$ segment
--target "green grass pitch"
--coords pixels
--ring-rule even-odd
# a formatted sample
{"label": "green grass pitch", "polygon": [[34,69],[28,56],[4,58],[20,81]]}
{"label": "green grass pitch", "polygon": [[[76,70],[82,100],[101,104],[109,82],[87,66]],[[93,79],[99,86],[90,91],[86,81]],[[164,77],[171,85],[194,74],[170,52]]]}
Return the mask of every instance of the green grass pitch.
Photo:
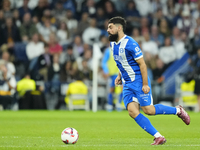
{"label": "green grass pitch", "polygon": [[[191,119],[191,124],[188,126],[183,123],[177,116],[169,115],[150,116],[148,117],[152,123],[160,133],[164,135],[167,140],[167,143],[163,145],[153,146],[149,145],[153,142],[153,137],[145,132],[136,124],[134,120],[129,117],[127,111],[117,112],[112,112],[100,111],[96,113],[91,112],[79,111],[15,111],[0,111],[0,150],[10,149],[27,150],[66,150],[66,149],[71,150],[146,150],[150,149],[165,150],[177,149],[184,150],[200,150],[200,113],[189,112]],[[74,127],[79,133],[79,139],[77,143],[73,145],[66,145],[61,140],[61,131],[68,127]]]}

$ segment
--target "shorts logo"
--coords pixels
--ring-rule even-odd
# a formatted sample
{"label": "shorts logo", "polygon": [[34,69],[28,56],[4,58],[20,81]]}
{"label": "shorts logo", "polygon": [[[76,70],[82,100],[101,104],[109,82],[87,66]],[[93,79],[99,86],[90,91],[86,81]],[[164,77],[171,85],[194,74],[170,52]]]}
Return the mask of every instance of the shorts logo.
{"label": "shorts logo", "polygon": [[120,48],[119,50],[121,54],[122,53],[124,52],[124,48]]}
{"label": "shorts logo", "polygon": [[140,98],[141,97],[149,96],[149,94],[140,94]]}

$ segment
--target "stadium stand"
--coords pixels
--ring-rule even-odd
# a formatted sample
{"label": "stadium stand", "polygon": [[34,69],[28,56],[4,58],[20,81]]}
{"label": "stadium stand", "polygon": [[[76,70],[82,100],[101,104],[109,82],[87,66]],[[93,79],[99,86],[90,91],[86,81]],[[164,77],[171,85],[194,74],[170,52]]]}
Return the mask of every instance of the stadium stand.
{"label": "stadium stand", "polygon": [[[127,25],[126,34],[133,37],[139,44],[143,53],[148,69],[148,73],[152,81],[152,87],[155,103],[170,97],[173,105],[177,102],[176,84],[176,75],[183,74],[186,76],[189,72],[193,72],[191,66],[199,67],[199,58],[195,59],[193,66],[188,62],[198,55],[197,51],[200,46],[200,0],[143,0],[142,2],[138,0],[43,0],[0,0],[0,60],[4,51],[10,53],[9,61],[15,65],[16,71],[13,75],[17,81],[22,80],[24,73],[29,73],[36,83],[43,82],[45,86],[44,92],[47,108],[54,108],[59,98],[61,85],[65,83],[69,84],[74,81],[76,73],[79,72],[84,75],[83,82],[87,85],[88,89],[89,100],[91,101],[92,94],[93,52],[93,46],[94,42],[98,44],[103,55],[109,45],[105,42],[108,36],[107,31],[108,19],[118,15],[124,17],[127,21]],[[31,37],[36,33],[40,34],[38,42],[42,43],[45,52],[40,53],[31,61],[32,51],[36,53],[36,49],[29,48],[29,56],[27,56],[27,45],[32,41]],[[199,91],[195,90],[196,98],[200,107],[200,95]],[[107,79],[98,80],[99,87],[102,87],[102,83],[108,83]],[[199,83],[198,73],[192,78]],[[99,76],[103,76],[103,72],[99,70]],[[108,91],[103,84],[104,91],[108,94]],[[177,88],[182,89],[179,83]],[[98,94],[100,99],[104,96]],[[98,68],[103,68],[100,64]],[[184,80],[180,82],[188,82]]]}

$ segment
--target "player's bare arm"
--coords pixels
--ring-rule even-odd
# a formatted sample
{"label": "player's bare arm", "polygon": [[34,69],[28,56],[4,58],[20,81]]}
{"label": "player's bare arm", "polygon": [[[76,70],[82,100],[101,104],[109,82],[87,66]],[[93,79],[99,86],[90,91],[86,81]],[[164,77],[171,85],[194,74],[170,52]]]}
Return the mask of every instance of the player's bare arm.
{"label": "player's bare arm", "polygon": [[148,85],[147,70],[147,68],[144,60],[143,57],[135,61],[138,63],[138,64],[140,68],[141,73],[143,82],[143,86],[142,89],[145,94],[149,93],[150,89],[150,87]]}
{"label": "player's bare arm", "polygon": [[115,80],[115,85],[122,85],[121,75],[120,71],[116,79]]}

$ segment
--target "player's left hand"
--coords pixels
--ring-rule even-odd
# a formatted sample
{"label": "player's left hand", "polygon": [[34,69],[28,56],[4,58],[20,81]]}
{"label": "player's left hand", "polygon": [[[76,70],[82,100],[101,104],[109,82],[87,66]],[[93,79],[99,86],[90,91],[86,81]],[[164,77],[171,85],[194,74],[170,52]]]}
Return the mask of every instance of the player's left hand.
{"label": "player's left hand", "polygon": [[142,90],[145,94],[149,93],[150,89],[151,88],[147,85],[143,85]]}

